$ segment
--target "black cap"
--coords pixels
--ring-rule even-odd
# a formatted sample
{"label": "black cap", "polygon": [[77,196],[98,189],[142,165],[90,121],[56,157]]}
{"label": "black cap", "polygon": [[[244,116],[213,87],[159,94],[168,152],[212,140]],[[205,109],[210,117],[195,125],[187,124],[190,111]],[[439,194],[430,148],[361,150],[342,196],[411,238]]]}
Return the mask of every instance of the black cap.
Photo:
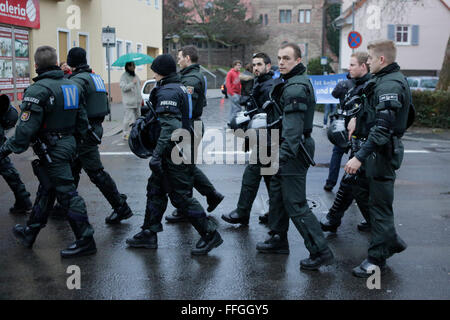
{"label": "black cap", "polygon": [[71,67],[75,68],[81,65],[87,65],[86,52],[83,48],[79,47],[73,47],[69,52],[67,58],[67,64]]}
{"label": "black cap", "polygon": [[176,63],[173,57],[169,54],[163,54],[156,57],[151,65],[150,69],[162,76],[166,76],[176,72]]}

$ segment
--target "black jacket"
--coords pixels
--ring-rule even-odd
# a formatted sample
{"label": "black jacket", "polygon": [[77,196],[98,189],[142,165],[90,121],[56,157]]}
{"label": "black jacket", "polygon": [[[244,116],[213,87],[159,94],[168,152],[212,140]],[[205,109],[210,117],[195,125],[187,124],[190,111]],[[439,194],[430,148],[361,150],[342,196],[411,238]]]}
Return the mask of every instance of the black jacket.
{"label": "black jacket", "polygon": [[347,80],[342,81],[338,83],[332,92],[332,96],[340,101],[340,105],[343,106],[345,96],[348,91],[352,88],[353,88],[355,83],[353,79],[351,79],[349,74],[347,74]]}

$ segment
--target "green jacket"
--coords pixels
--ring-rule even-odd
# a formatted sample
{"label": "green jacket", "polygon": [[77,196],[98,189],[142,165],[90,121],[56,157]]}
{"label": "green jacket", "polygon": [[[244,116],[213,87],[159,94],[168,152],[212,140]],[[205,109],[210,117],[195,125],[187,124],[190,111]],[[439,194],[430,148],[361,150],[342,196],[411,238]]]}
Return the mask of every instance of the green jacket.
{"label": "green jacket", "polygon": [[181,79],[182,84],[185,86],[192,97],[193,110],[192,119],[197,119],[202,116],[203,108],[206,106],[207,102],[205,94],[206,90],[206,84],[203,76],[200,71],[200,64],[194,64],[180,71]]}
{"label": "green jacket", "polygon": [[300,144],[303,134],[309,134],[312,132],[315,104],[315,99],[314,90],[310,81],[306,74],[306,67],[301,63],[292,69],[290,73],[282,76],[282,80],[276,81],[270,94],[271,99],[278,106],[269,111],[268,122],[273,122],[283,116],[282,123],[280,152],[279,157],[280,163],[286,162],[289,158],[297,158],[299,154]]}
{"label": "green jacket", "polygon": [[[367,140],[359,151],[354,156],[363,163],[372,152],[383,151],[382,148],[392,141],[393,136],[401,137],[405,131],[407,122],[410,105],[412,100],[409,86],[404,76],[400,71],[398,64],[393,63],[374,75],[372,79],[368,81],[364,89],[363,104],[363,108],[357,118],[356,134],[361,137],[367,137]],[[377,125],[377,120],[380,112],[387,109],[394,111],[395,117],[393,119],[393,130],[389,131]]]}
{"label": "green jacket", "polygon": [[[66,91],[66,94],[63,93],[63,86],[76,87],[75,83],[64,78],[64,73],[57,66],[49,69],[32,80],[36,82],[26,89],[21,107],[22,111],[14,135],[5,142],[5,148],[15,153],[21,153],[26,151],[31,143],[35,141],[36,137],[40,137],[47,132],[54,132],[63,133],[67,135],[77,135],[81,137],[85,137],[88,126],[88,121],[85,110],[80,104],[82,101],[80,91]],[[45,82],[45,86],[40,84]]]}

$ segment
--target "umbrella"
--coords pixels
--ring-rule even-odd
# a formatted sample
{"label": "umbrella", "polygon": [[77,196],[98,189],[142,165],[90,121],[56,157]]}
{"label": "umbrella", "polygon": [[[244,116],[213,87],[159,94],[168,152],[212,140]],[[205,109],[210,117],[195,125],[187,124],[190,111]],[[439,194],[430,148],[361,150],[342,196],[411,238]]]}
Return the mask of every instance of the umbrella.
{"label": "umbrella", "polygon": [[136,66],[140,65],[149,64],[153,62],[154,58],[148,55],[141,53],[131,53],[123,55],[112,64],[112,66],[119,67],[124,67],[127,62],[134,62]]}

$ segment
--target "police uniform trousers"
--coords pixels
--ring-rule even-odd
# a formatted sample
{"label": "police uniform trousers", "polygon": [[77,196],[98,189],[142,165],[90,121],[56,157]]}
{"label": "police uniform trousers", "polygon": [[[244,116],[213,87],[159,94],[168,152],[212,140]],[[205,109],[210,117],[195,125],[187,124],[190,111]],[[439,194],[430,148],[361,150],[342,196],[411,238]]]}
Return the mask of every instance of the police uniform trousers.
{"label": "police uniform trousers", "polygon": [[[396,176],[395,171],[395,166],[392,166],[392,162],[379,152],[375,152],[375,156],[370,156],[366,161],[364,165],[366,172],[366,176],[358,177],[357,183],[353,187],[353,194],[358,205],[365,218],[371,223],[371,239],[368,251],[368,258],[371,263],[379,264],[383,262],[394,254],[398,243],[398,236],[395,229],[393,208],[394,190],[394,185]],[[400,163],[396,164],[399,169],[403,154],[403,145],[401,145],[401,152]]]}
{"label": "police uniform trousers", "polygon": [[[81,172],[81,168],[86,172],[90,179],[97,187],[110,204],[114,210],[122,206],[126,198],[121,196],[114,181],[110,175],[105,171],[101,161],[98,144],[89,141],[85,141],[77,146],[77,157],[73,163],[72,170],[76,186],[78,187]],[[98,137],[102,139],[103,129],[101,123],[91,122],[91,126]]]}
{"label": "police uniform trousers", "polygon": [[75,155],[75,147],[76,145],[74,136],[62,136],[53,146],[49,147],[49,154],[52,160],[49,164],[40,162],[39,169],[33,168],[39,177],[40,182],[36,198],[31,215],[27,223],[28,226],[38,224],[43,225],[47,224],[49,199],[49,192],[53,189],[59,203],[67,213],[68,220],[77,239],[84,237],[89,237],[93,235],[94,231],[88,220],[87,212],[85,203],[82,197],[78,195],[74,182],[71,169],[71,162]]}
{"label": "police uniform trousers", "polygon": [[195,166],[191,164],[181,164],[177,165],[172,162],[169,156],[163,156],[163,176],[153,172],[148,180],[147,189],[147,200],[144,223],[141,229],[148,229],[154,232],[161,232],[163,229],[161,222],[163,215],[167,207],[168,197],[175,208],[183,208],[183,212],[187,215],[188,219],[201,236],[213,231],[217,228],[213,222],[207,219],[205,211],[201,205],[192,195],[192,190],[194,182],[194,177],[193,173]]}
{"label": "police uniform trousers", "polygon": [[25,185],[22,181],[18,172],[8,157],[3,158],[5,159],[0,160],[0,175],[4,178],[6,182],[13,192],[16,200],[16,202],[23,203],[26,199],[30,197],[30,193],[26,189]]}
{"label": "police uniform trousers", "polygon": [[[286,235],[288,231],[290,218],[302,236],[306,247],[312,255],[320,253],[328,248],[327,243],[317,219],[309,207],[306,198],[306,177],[309,165],[303,157],[300,151],[297,158],[290,159],[280,167],[278,173],[271,178],[269,191],[270,203],[268,225],[272,233]],[[309,154],[313,157],[315,149],[314,140],[309,136],[305,141],[304,145]]]}

